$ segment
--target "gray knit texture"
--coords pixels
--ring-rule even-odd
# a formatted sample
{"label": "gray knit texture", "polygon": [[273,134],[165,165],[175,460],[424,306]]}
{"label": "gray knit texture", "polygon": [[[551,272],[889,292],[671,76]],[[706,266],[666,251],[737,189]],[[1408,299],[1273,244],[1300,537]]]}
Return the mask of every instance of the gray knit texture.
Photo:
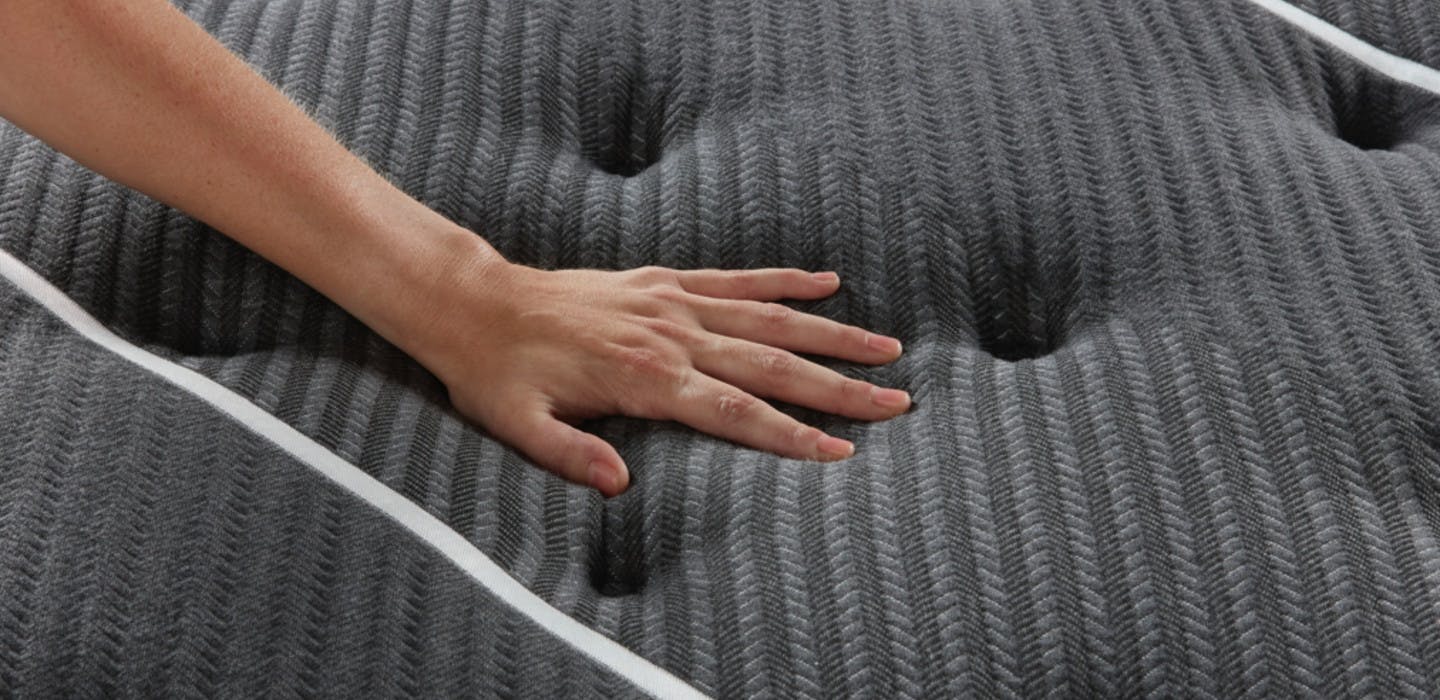
{"label": "gray knit texture", "polygon": [[[180,5],[401,187],[522,263],[543,268],[784,267],[840,271],[839,293],[793,307],[903,339],[905,355],[879,368],[811,357],[848,375],[912,391],[914,410],[873,424],[780,404],[785,411],[858,444],[855,457],[828,465],[778,458],[671,423],[612,416],[583,426],[614,443],[632,470],[631,490],[610,501],[541,470],[455,413],[436,378],[311,288],[195,220],[97,176],[9,126],[0,126],[0,243],[131,342],[214,378],[434,513],[549,603],[707,693],[722,697],[1429,697],[1440,689],[1440,97],[1384,77],[1244,0],[195,0]],[[203,403],[77,337],[6,283],[0,289],[0,696],[627,695],[637,691],[488,595],[414,537]],[[1440,68],[1440,6],[1429,0],[1302,0],[1299,5],[1382,49]]]}

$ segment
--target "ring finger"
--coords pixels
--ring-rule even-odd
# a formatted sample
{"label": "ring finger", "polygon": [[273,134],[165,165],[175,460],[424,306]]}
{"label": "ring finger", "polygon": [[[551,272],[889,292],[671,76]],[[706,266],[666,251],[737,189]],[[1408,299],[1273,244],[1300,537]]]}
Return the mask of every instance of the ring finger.
{"label": "ring finger", "polygon": [[699,371],[691,371],[679,394],[674,397],[665,416],[707,433],[747,446],[791,458],[830,461],[850,456],[854,450],[853,443],[824,433],[819,429],[800,422],[755,396]]}
{"label": "ring finger", "polygon": [[693,354],[692,361],[697,370],[751,393],[822,411],[865,420],[879,420],[892,417],[909,408],[910,401],[907,392],[880,387],[865,381],[851,378],[782,349],[744,340],[716,335]]}

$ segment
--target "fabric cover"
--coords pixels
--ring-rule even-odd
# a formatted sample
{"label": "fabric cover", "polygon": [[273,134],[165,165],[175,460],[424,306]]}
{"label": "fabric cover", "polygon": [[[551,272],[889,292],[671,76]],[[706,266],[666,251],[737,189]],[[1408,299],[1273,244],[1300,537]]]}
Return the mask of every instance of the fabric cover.
{"label": "fabric cover", "polygon": [[[91,173],[10,126],[0,124],[0,244],[128,341],[215,379],[426,508],[550,604],[708,694],[719,696],[1429,696],[1440,680],[1440,97],[1387,77],[1245,0],[194,0],[180,5],[397,184],[522,263],[540,267],[792,267],[839,270],[841,291],[794,307],[903,339],[905,355],[880,368],[811,357],[848,375],[912,391],[913,411],[873,424],[780,404],[785,411],[858,445],[855,457],[830,465],[779,458],[669,423],[615,416],[584,425],[615,444],[633,472],[631,490],[613,500],[545,473],[453,412],[436,378],[302,282],[192,219]],[[483,591],[419,540],[205,403],[81,338],[3,279],[0,286],[0,696],[635,695],[639,690]],[[1440,68],[1440,7],[1428,0],[1305,0],[1298,5],[1382,50]]]}

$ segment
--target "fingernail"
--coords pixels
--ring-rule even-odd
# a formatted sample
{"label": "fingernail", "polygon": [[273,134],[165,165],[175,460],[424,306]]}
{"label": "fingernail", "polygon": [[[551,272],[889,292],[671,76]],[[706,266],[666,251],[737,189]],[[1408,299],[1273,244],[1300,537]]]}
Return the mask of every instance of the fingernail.
{"label": "fingernail", "polygon": [[848,441],[828,435],[821,438],[818,443],[818,446],[821,451],[827,454],[840,457],[847,457],[853,454],[854,450],[854,445]]}
{"label": "fingernail", "polygon": [[867,339],[867,344],[871,349],[891,353],[897,353],[902,351],[900,340],[876,334],[870,334]]}
{"label": "fingernail", "polygon": [[871,394],[873,402],[881,406],[894,407],[902,407],[908,404],[910,400],[908,393],[902,390],[883,388],[877,386],[872,388]]}
{"label": "fingernail", "polygon": [[608,494],[616,490],[618,483],[618,475],[613,468],[601,461],[596,460],[589,463],[587,470],[587,478],[590,485],[603,493]]}
{"label": "fingernail", "polygon": [[822,282],[831,282],[838,279],[838,273],[831,271],[827,271],[825,272],[816,272],[812,274],[813,279]]}

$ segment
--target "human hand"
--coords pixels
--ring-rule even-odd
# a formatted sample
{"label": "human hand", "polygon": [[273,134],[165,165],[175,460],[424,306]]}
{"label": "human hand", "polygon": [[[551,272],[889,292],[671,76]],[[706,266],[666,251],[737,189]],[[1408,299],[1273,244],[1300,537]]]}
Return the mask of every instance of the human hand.
{"label": "human hand", "polygon": [[[838,280],[820,281],[797,269],[738,271],[665,269],[546,271],[508,263],[488,244],[400,190],[348,150],[283,94],[169,2],[81,3],[58,13],[46,2],[0,3],[0,113],[94,170],[204,221],[309,284],[424,364],[444,382],[456,409],[545,468],[614,496],[628,485],[628,471],[613,446],[573,426],[581,420],[609,414],[676,420],[736,442],[796,458],[835,459],[850,455],[853,446],[800,423],[755,397],[761,395],[861,419],[889,418],[909,407],[904,392],[880,393],[895,403],[871,401],[872,386],[801,359],[785,350],[819,353],[867,363],[890,362],[901,352],[898,343],[870,348],[868,332],[770,303],[782,298],[815,299],[835,292]],[[207,164],[199,178],[193,164]]]}
{"label": "human hand", "polygon": [[[834,459],[850,455],[853,446],[786,416],[756,395],[864,419],[888,418],[909,407],[904,392],[870,394],[876,388],[801,359],[785,350],[819,353],[867,363],[890,362],[901,352],[898,344],[867,347],[868,332],[770,303],[782,298],[815,299],[835,292],[838,280],[819,281],[800,270],[541,270],[508,263],[478,237],[420,203],[368,167],[266,80],[169,2],[79,3],[59,13],[46,2],[0,3],[0,113],[89,167],[204,221],[309,284],[423,363],[443,381],[457,410],[546,469],[614,496],[628,485],[628,472],[613,446],[573,426],[581,420],[609,414],[676,420],[739,443],[797,458]],[[199,178],[193,164],[207,164]]]}
{"label": "human hand", "polygon": [[652,266],[620,271],[589,269],[544,270],[506,262],[483,270],[484,282],[462,276],[443,287],[445,316],[427,335],[431,341],[413,354],[442,380],[456,410],[543,467],[571,481],[595,487],[608,497],[626,490],[629,472],[616,450],[599,437],[574,427],[582,420],[614,414],[679,421],[704,432],[787,457],[831,461],[852,455],[855,446],[800,422],[756,397],[767,397],[864,420],[888,419],[909,409],[909,394],[847,377],[789,352],[822,354],[875,365],[891,361],[901,354],[899,341],[789,308],[773,300],[825,298],[839,288],[833,273],[817,277],[799,269],[683,270]]}

